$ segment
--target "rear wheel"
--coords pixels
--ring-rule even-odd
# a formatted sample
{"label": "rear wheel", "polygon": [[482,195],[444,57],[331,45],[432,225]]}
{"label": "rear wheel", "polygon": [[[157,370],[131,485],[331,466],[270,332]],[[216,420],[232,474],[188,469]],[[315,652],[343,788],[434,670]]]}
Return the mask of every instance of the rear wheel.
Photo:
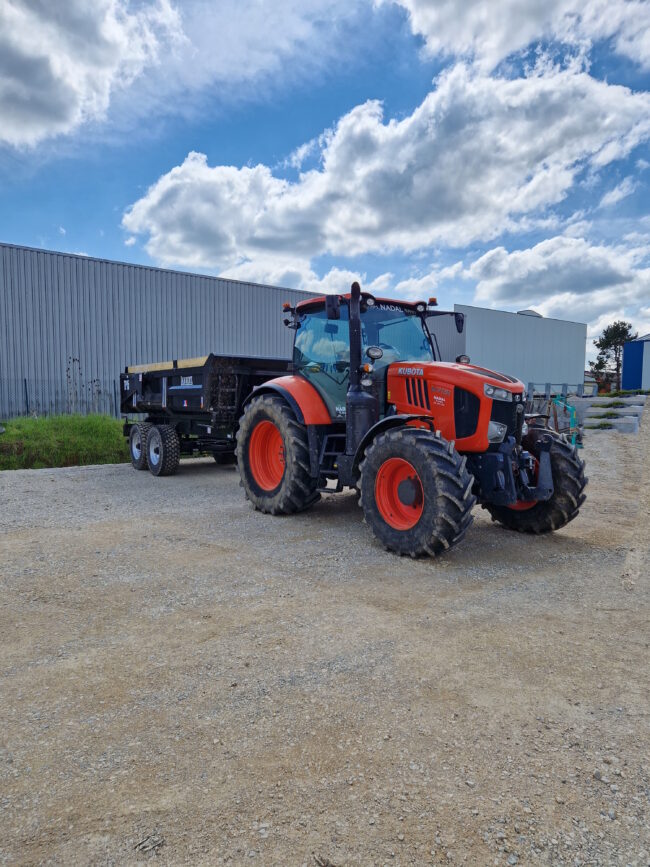
{"label": "rear wheel", "polygon": [[280,397],[263,395],[250,402],[241,418],[237,438],[237,448],[236,455],[242,483],[248,497],[258,510],[272,514],[287,514],[302,511],[318,500],[317,486],[318,480],[311,477],[308,441],[306,428],[296,420],[294,413]]}
{"label": "rear wheel", "polygon": [[176,473],[180,462],[180,442],[175,428],[170,425],[156,425],[151,427],[147,437],[147,462],[151,473],[155,476],[168,476]]}
{"label": "rear wheel", "polygon": [[423,429],[405,427],[382,434],[367,448],[361,467],[361,503],[366,521],[379,541],[388,549],[413,556],[437,555],[459,542],[472,522],[471,510],[476,500],[471,492],[473,480],[466,467],[466,459],[457,453],[452,443]]}
{"label": "rear wheel", "polygon": [[131,427],[129,438],[129,446],[132,465],[137,470],[147,470],[147,461],[146,446],[147,436],[152,426],[150,423],[142,422],[138,422]]}
{"label": "rear wheel", "polygon": [[484,505],[495,521],[512,530],[538,534],[550,532],[561,528],[575,518],[586,498],[584,492],[587,482],[584,472],[584,463],[578,456],[577,448],[568,442],[565,437],[547,429],[533,428],[524,439],[522,445],[538,460],[540,452],[539,442],[543,436],[550,436],[552,440],[550,455],[554,492],[549,500],[532,503],[516,504],[512,507],[492,505],[488,503]]}

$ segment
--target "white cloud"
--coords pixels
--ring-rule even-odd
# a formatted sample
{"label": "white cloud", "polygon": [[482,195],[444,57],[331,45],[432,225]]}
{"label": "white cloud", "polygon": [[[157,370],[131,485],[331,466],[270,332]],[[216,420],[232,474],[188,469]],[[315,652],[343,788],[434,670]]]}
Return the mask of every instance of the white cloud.
{"label": "white cloud", "polygon": [[358,281],[365,291],[378,294],[388,291],[394,277],[388,271],[369,281],[365,272],[333,267],[320,278],[312,269],[307,259],[270,258],[257,259],[253,262],[246,262],[222,272],[222,277],[303,290],[320,294],[344,293],[349,291],[352,282]]}
{"label": "white cloud", "polygon": [[67,235],[66,234],[66,230],[61,224],[58,228],[59,234],[63,236]]}
{"label": "white cloud", "polygon": [[63,3],[44,0],[5,0],[0,6],[0,142],[16,147],[34,145],[48,137],[70,132],[85,121],[103,118],[115,90],[127,86],[148,66],[158,61],[162,47],[173,42],[180,20],[168,0],[157,0],[132,6],[125,0],[67,0]]}
{"label": "white cloud", "polygon": [[[498,5],[491,0],[401,0],[391,0],[407,10],[413,31],[423,37],[428,51],[433,54],[473,57],[484,67],[490,69],[509,56],[543,40],[554,40],[586,49],[596,40],[612,39],[615,51],[628,57],[645,68],[650,68],[650,5],[644,0],[545,0],[541,2],[526,0],[499,0]],[[375,0],[378,5],[384,0]]]}
{"label": "white cloud", "polygon": [[639,184],[631,177],[626,177],[620,183],[603,195],[600,202],[599,207],[603,208],[612,206],[633,193]]}
{"label": "white cloud", "polygon": [[126,238],[124,242],[125,246],[130,247],[135,245],[137,239],[133,236],[130,236]]}
{"label": "white cloud", "polygon": [[343,38],[369,7],[366,3],[343,0],[276,0],[272,3],[254,0],[95,0],[3,0],[0,4],[0,142],[15,147],[32,146],[52,137],[71,133],[87,122],[109,119],[117,130],[133,127],[143,116],[190,114],[236,98],[260,100],[280,81],[304,82],[311,74],[329,71],[334,58],[342,53]]}
{"label": "white cloud", "polygon": [[514,80],[485,76],[460,63],[440,76],[432,93],[405,119],[384,121],[381,103],[370,101],[353,109],[323,138],[320,167],[301,174],[295,182],[276,176],[265,164],[252,167],[210,166],[204,154],[190,153],[183,163],[162,176],[123,216],[123,227],[134,235],[145,236],[147,253],[162,263],[202,268],[257,267],[255,263],[273,263],[274,274],[282,262],[300,260],[304,263],[323,253],[344,256],[395,250],[412,251],[440,244],[458,248],[478,240],[490,240],[507,231],[544,225],[544,209],[563,200],[583,168],[601,167],[628,154],[633,147],[650,136],[650,93],[637,93],[593,79],[587,73],[553,69]]}
{"label": "white cloud", "polygon": [[503,247],[494,248],[472,263],[465,271],[465,276],[477,281],[475,299],[477,303],[495,307],[523,308],[534,305],[543,315],[589,322],[595,329],[600,322],[614,318],[634,318],[650,294],[650,267],[646,267],[650,246],[635,247],[594,245],[581,238],[558,236],[539,243],[531,248],[509,252]]}

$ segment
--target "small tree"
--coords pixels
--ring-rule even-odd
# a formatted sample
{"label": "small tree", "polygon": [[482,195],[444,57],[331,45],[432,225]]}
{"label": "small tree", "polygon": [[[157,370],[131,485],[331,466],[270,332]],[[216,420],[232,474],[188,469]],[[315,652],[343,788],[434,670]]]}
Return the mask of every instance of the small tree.
{"label": "small tree", "polygon": [[638,334],[633,332],[631,323],[619,320],[606,327],[600,337],[593,343],[599,351],[595,362],[589,362],[592,372],[599,386],[609,384],[614,379],[617,391],[621,389],[621,375],[623,346],[626,342],[636,339]]}

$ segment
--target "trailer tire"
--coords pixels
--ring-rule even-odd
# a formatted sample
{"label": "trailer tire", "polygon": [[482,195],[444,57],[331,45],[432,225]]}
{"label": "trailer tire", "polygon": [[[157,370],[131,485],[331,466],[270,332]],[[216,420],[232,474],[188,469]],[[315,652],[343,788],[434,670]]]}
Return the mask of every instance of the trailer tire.
{"label": "trailer tire", "polygon": [[180,462],[180,441],[175,428],[170,425],[152,425],[147,437],[147,462],[151,473],[155,476],[168,476],[176,473]]}
{"label": "trailer tire", "polygon": [[416,557],[425,555],[436,556],[461,541],[472,522],[472,509],[476,501],[472,494],[473,476],[467,471],[466,460],[454,449],[454,443],[423,429],[411,427],[400,427],[379,435],[368,447],[360,467],[361,504],[366,522],[384,547],[401,555]]}
{"label": "trailer tire", "polygon": [[311,477],[307,432],[305,426],[298,422],[293,411],[281,397],[266,394],[254,399],[247,405],[238,425],[236,457],[242,484],[248,498],[259,511],[274,515],[295,513],[307,509],[321,497],[317,491],[318,480]]}
{"label": "trailer tire", "polygon": [[554,486],[554,492],[549,500],[537,502],[529,508],[519,509],[485,503],[484,507],[490,514],[492,519],[508,529],[531,534],[542,534],[560,529],[575,518],[586,498],[584,491],[588,481],[584,471],[585,463],[579,458],[577,449],[563,435],[545,428],[534,427],[524,438],[522,444],[533,456],[538,456],[537,442],[541,437],[550,435],[552,439],[551,452],[551,468]]}
{"label": "trailer tire", "polygon": [[132,466],[137,470],[145,470],[148,468],[147,457],[147,437],[152,425],[146,422],[138,422],[131,427],[129,438],[129,448]]}

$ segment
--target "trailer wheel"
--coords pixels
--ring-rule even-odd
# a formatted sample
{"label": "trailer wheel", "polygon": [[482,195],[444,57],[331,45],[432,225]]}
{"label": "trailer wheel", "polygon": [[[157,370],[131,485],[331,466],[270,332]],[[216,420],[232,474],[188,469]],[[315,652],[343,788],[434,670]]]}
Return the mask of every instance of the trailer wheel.
{"label": "trailer wheel", "polygon": [[586,498],[584,490],[588,481],[584,473],[585,464],[579,457],[576,447],[570,444],[563,435],[544,428],[533,428],[523,441],[523,445],[535,458],[539,456],[538,441],[543,436],[552,436],[552,442],[550,454],[554,491],[550,499],[530,504],[526,503],[524,508],[492,505],[488,503],[484,504],[492,519],[509,529],[527,533],[540,534],[560,529],[576,517]]}
{"label": "trailer wheel", "polygon": [[131,428],[129,438],[129,446],[132,465],[137,470],[147,470],[147,437],[152,425],[145,422],[140,422],[135,424]]}
{"label": "trailer wheel", "polygon": [[318,480],[311,477],[307,433],[305,426],[299,423],[290,407],[279,396],[263,395],[249,402],[242,416],[237,434],[237,460],[242,484],[248,498],[258,510],[271,514],[289,514],[305,510],[320,498],[317,489]]}
{"label": "trailer wheel", "polygon": [[180,444],[178,435],[174,427],[170,425],[153,425],[150,430],[147,437],[147,461],[150,472],[155,476],[168,476],[176,473],[180,462]]}
{"label": "trailer wheel", "polygon": [[415,557],[423,555],[436,556],[459,542],[471,524],[475,498],[472,494],[473,476],[467,471],[465,458],[460,456],[452,443],[423,429],[404,427],[381,434],[367,449],[361,465],[361,503],[366,521],[379,541],[388,549],[400,554]]}

